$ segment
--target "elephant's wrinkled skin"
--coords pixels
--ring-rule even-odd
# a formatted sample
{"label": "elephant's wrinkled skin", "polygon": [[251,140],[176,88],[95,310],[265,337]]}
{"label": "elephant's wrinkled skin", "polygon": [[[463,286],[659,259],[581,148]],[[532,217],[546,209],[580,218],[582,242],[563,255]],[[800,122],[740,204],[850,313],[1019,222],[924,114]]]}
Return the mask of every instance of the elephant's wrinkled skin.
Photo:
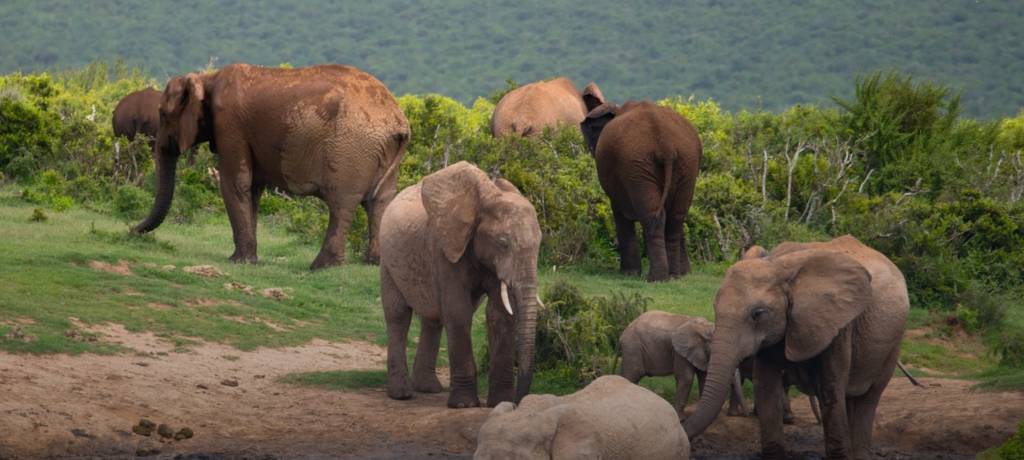
{"label": "elephant's wrinkled skin", "polygon": [[717,415],[724,401],[733,372],[742,359],[754,356],[755,399],[760,423],[762,454],[764,458],[784,458],[782,400],[775,396],[783,389],[784,377],[792,379],[804,393],[816,395],[821,406],[827,456],[831,458],[869,458],[874,415],[882,394],[896,366],[910,303],[903,275],[888,258],[848,235],[823,243],[781,243],[766,257],[741,260],[729,269],[715,299],[715,330],[706,386],[696,411],[684,423],[687,433],[695,437],[704,431]]}
{"label": "elephant's wrinkled skin", "polygon": [[363,204],[369,217],[370,237],[368,260],[374,262],[378,256],[377,234],[384,209],[396,194],[398,166],[410,137],[409,124],[394,97],[377,78],[351,66],[325,65],[294,69],[267,68],[235,63],[210,74],[193,73],[170,79],[161,102],[156,156],[157,186],[155,203],[149,215],[134,230],[141,233],[156,229],[165,218],[173,198],[176,162],[181,152],[201,142],[210,142],[210,149],[219,156],[220,187],[233,232],[235,250],[230,259],[236,262],[257,262],[256,221],[260,197],[265,187],[274,186],[295,194],[317,196],[326,202],[331,216],[322,249],[312,265],[314,269],[344,262],[346,234],[357,206]]}
{"label": "elephant's wrinkled skin", "polygon": [[[681,420],[691,390],[694,377],[698,378],[699,388],[703,391],[714,325],[704,318],[673,314],[661,311],[648,311],[629,324],[620,336],[619,345],[622,356],[620,375],[633,383],[638,383],[642,377],[674,375],[677,384],[674,406]],[[739,380],[734,379],[734,385],[730,394],[729,415],[745,415]]]}
{"label": "elephant's wrinkled skin", "polygon": [[479,431],[474,460],[522,459],[627,459],[650,460],[688,459],[690,454],[689,442],[671,406],[659,396],[618,376],[606,375],[599,378],[583,389],[573,394],[560,397],[549,395],[530,395],[516,408],[510,403],[503,403],[496,407]]}
{"label": "elephant's wrinkled skin", "polygon": [[134,140],[137,134],[144,134],[151,139],[149,144],[151,151],[155,146],[155,140],[159,124],[159,108],[163,93],[153,88],[145,88],[145,89],[133,92],[127,95],[118,103],[113,112],[112,120],[113,132],[115,136],[126,137],[129,141]]}
{"label": "elephant's wrinkled skin", "polygon": [[[447,333],[451,384],[448,406],[455,408],[479,406],[476,373],[470,330],[474,313],[485,293],[489,298],[486,311],[490,368],[488,405],[493,406],[503,401],[518,401],[529,391],[532,375],[537,314],[540,303],[537,293],[537,260],[541,234],[535,210],[513,185],[503,179],[490,180],[483,171],[466,162],[460,162],[424,178],[420,183],[402,191],[385,212],[381,233],[381,297],[388,331],[388,396],[397,399],[410,399],[413,390],[423,392],[441,392],[435,368],[442,326]],[[408,329],[414,312],[420,317],[421,331],[411,382],[407,371],[406,348]],[[513,365],[519,365],[518,380],[513,374]]]}
{"label": "elephant's wrinkled skin", "polygon": [[684,223],[692,200],[702,154],[702,145],[696,129],[684,118],[674,111],[647,101],[626,103],[620,107],[583,95],[590,112],[581,124],[583,136],[595,158],[600,184],[610,199],[614,216],[621,272],[628,274],[639,274],[641,270],[641,256],[636,242],[635,223],[639,221],[643,228],[647,254],[650,260],[648,281],[659,281],[689,273],[690,264],[686,248]]}
{"label": "elephant's wrinkled skin", "polygon": [[[555,128],[561,125],[577,126],[586,116],[587,110],[580,93],[573,82],[564,76],[549,80],[536,82],[519,87],[505,94],[495,107],[491,121],[491,133],[497,137],[508,135],[531,136],[539,135],[548,127]],[[590,83],[586,89],[586,93],[603,101],[600,91],[594,83]]]}

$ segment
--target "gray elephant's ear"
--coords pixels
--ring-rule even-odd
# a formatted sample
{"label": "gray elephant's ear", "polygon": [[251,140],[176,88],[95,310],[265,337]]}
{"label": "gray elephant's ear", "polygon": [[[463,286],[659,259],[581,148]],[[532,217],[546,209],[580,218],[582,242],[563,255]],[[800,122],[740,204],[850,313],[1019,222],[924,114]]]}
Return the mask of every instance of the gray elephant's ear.
{"label": "gray elephant's ear", "polygon": [[166,111],[170,117],[177,119],[179,128],[177,142],[179,147],[182,152],[191,147],[196,143],[203,111],[203,102],[205,98],[205,91],[200,74],[190,73],[184,76],[175,78],[170,81],[163,101]]}
{"label": "gray elephant's ear", "polygon": [[596,425],[569,404],[562,404],[546,411],[544,416],[556,420],[556,426],[551,443],[550,458],[578,460],[602,459],[603,456],[597,436],[601,431]]}
{"label": "gray elephant's ear", "polygon": [[790,268],[794,270],[789,287],[790,303],[785,338],[785,354],[788,360],[795,362],[805,361],[819,354],[827,348],[843,327],[862,314],[872,301],[871,276],[863,266],[849,256],[837,252],[818,250],[809,250],[795,252],[786,258],[796,263]]}
{"label": "gray elephant's ear", "polygon": [[707,321],[691,320],[678,326],[671,335],[671,342],[675,353],[681,356],[699,370],[706,371],[710,359],[709,346],[713,331],[713,325]]}
{"label": "gray elephant's ear", "polygon": [[455,164],[429,175],[422,180],[422,201],[428,215],[430,224],[440,236],[440,242],[446,259],[454,264],[461,258],[470,240],[475,227],[484,184],[494,187],[483,171],[468,162],[461,161]]}

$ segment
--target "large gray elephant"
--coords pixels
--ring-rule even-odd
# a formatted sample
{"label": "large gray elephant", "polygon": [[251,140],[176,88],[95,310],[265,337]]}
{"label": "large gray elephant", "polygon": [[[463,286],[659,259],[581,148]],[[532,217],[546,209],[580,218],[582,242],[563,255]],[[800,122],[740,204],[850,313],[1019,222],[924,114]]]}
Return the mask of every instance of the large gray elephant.
{"label": "large gray elephant", "polygon": [[479,430],[475,460],[524,459],[620,459],[661,460],[688,459],[690,452],[689,441],[670,405],[659,396],[618,376],[606,375],[599,378],[583,389],[570,395],[559,397],[551,395],[530,395],[517,407],[510,403],[500,403]]}
{"label": "large gray elephant", "polygon": [[[704,318],[681,315],[660,311],[648,311],[630,323],[620,336],[618,344],[622,357],[620,375],[633,383],[637,383],[644,377],[674,375],[677,384],[674,406],[681,420],[688,400],[694,378],[698,380],[699,389],[703,391],[714,325]],[[738,373],[734,378],[728,414],[736,416],[745,414],[742,397],[742,389]]]}
{"label": "large gray elephant", "polygon": [[[448,407],[458,408],[478,406],[477,379],[470,330],[474,313],[484,295],[489,299],[486,311],[490,368],[488,406],[494,406],[503,401],[518,401],[529,392],[532,376],[537,317],[540,300],[537,294],[537,262],[541,233],[535,210],[529,201],[510,183],[502,179],[491,180],[478,168],[463,161],[427,176],[418,184],[403,190],[384,213],[381,234],[381,296],[388,332],[388,396],[397,399],[410,399],[413,391],[438,392],[442,389],[435,372],[435,367],[442,327],[447,332],[451,385]],[[408,375],[406,356],[407,333],[413,313],[420,317],[421,331],[411,382]],[[518,378],[514,377],[513,365],[519,368]]]}
{"label": "large gray elephant", "polygon": [[747,357],[754,357],[755,398],[760,425],[762,454],[765,458],[784,458],[782,401],[778,396],[788,378],[796,383],[802,392],[817,396],[821,406],[826,453],[829,458],[869,458],[873,423],[878,402],[896,366],[909,307],[905,278],[887,257],[847,235],[824,243],[782,243],[765,257],[742,260],[729,268],[715,299],[715,329],[706,386],[696,411],[683,424],[689,434],[697,437],[714,420],[723,404],[734,369]]}
{"label": "large gray elephant", "polygon": [[[555,128],[562,125],[569,126],[576,126],[585,118],[587,109],[582,95],[571,80],[565,77],[559,77],[548,80],[531,83],[515,89],[505,94],[495,107],[491,122],[492,134],[497,137],[508,135],[533,136],[541,134],[545,128]],[[595,83],[591,83],[583,90],[586,97],[603,102],[603,96]]]}
{"label": "large gray elephant", "polygon": [[232,262],[257,262],[256,225],[260,198],[266,186],[274,186],[295,194],[316,196],[326,201],[330,215],[326,237],[312,269],[344,263],[347,232],[357,206],[363,204],[369,217],[370,239],[367,260],[375,263],[379,252],[377,238],[381,215],[397,192],[397,174],[410,134],[409,124],[393,96],[377,78],[351,66],[324,65],[293,69],[259,67],[235,63],[213,73],[192,73],[171,79],[163,93],[156,147],[157,188],[154,206],[145,220],[133,229],[140,234],[157,228],[167,215],[173,198],[177,160],[182,152],[205,141],[219,158],[220,188],[231,224],[235,246]]}

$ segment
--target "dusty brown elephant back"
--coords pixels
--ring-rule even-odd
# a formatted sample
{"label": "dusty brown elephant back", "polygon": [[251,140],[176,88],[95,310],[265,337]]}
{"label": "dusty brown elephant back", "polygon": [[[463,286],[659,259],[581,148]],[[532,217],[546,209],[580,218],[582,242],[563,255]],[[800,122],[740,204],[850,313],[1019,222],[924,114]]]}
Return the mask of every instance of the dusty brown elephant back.
{"label": "dusty brown elephant back", "polygon": [[580,93],[572,81],[564,77],[527,84],[509,92],[501,99],[495,108],[492,118],[491,128],[493,136],[516,135],[527,136],[538,135],[547,127],[555,127],[559,125],[577,125],[583,120],[587,111]]}
{"label": "dusty brown elephant back", "polygon": [[141,133],[155,139],[159,124],[159,108],[163,93],[153,88],[145,88],[145,89],[133,92],[125,96],[115,107],[112,118],[113,132],[115,136],[122,136],[134,141],[135,135]]}
{"label": "dusty brown elephant back", "polygon": [[[601,162],[602,156],[632,152],[638,148],[652,149],[648,154],[653,154],[658,162],[663,164],[670,159],[674,161],[673,179],[681,179],[689,175],[696,177],[695,171],[699,168],[699,162],[702,152],[702,145],[696,128],[686,119],[671,109],[657,105],[649,101],[629,102],[623,105],[615,119],[607,125],[598,142],[596,152],[596,159]],[[642,140],[651,140],[653,144]]]}

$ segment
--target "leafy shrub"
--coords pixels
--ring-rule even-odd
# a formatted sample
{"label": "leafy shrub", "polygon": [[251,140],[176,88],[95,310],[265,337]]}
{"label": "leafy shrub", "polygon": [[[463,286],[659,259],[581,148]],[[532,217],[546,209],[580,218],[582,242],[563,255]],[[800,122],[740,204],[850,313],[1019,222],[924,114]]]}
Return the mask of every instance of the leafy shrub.
{"label": "leafy shrub", "polygon": [[29,222],[44,222],[48,220],[48,216],[42,208],[34,208],[32,214],[29,218]]}
{"label": "leafy shrub", "polygon": [[113,201],[114,211],[116,215],[127,221],[134,222],[146,216],[154,201],[154,197],[147,191],[133,185],[126,185],[118,188]]}
{"label": "leafy shrub", "polygon": [[990,348],[995,355],[999,357],[1001,366],[1012,368],[1024,368],[1024,331],[1014,328],[1004,327],[994,334],[994,337],[989,340]]}
{"label": "leafy shrub", "polygon": [[978,458],[996,460],[1024,460],[1024,421],[1020,421],[1017,431],[1013,436],[1000,446],[991,449],[982,453]]}
{"label": "leafy shrub", "polygon": [[71,197],[67,195],[68,184],[65,178],[55,171],[51,170],[46,170],[32,179],[30,185],[23,189],[22,194],[22,198],[31,203],[45,206],[59,212],[69,209],[73,205],[73,201]]}

